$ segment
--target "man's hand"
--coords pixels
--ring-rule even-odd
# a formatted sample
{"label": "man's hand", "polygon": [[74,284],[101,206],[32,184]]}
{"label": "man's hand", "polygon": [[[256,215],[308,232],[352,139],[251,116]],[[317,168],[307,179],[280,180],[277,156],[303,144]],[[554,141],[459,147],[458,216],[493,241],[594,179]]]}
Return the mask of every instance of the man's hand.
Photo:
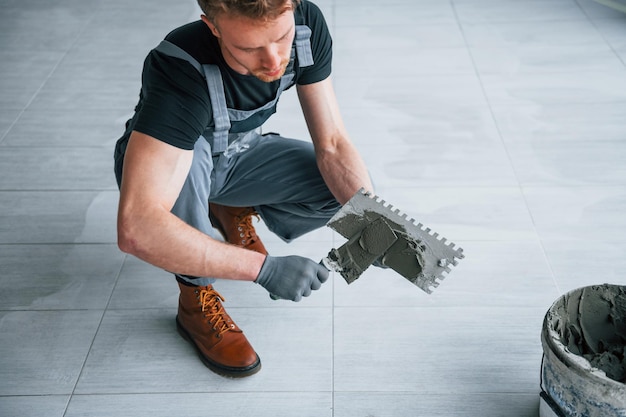
{"label": "man's hand", "polygon": [[267,256],[255,282],[267,289],[270,294],[279,298],[295,301],[300,301],[302,297],[306,297],[310,295],[313,290],[318,290],[324,282],[328,279],[329,271],[323,266],[307,258],[297,256],[277,257]]}

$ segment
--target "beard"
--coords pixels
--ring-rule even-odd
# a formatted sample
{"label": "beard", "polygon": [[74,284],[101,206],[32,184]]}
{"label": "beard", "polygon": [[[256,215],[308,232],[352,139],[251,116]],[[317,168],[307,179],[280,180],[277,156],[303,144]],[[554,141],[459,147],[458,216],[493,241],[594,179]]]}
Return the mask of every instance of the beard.
{"label": "beard", "polygon": [[267,69],[261,68],[251,70],[252,75],[262,81],[267,83],[279,80],[284,74],[286,70],[286,68],[289,63],[289,59],[284,59],[280,65],[280,70],[275,74],[268,74]]}

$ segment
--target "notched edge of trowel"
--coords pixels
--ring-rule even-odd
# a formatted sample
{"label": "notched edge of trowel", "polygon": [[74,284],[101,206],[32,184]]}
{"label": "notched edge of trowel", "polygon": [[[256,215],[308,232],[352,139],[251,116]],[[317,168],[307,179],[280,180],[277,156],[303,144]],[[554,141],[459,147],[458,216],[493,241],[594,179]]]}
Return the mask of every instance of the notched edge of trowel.
{"label": "notched edge of trowel", "polygon": [[[417,221],[377,196],[360,189],[330,220],[327,225],[348,239],[361,230],[371,221],[367,215],[368,210],[381,215],[389,222],[399,228],[398,233],[405,233],[420,246],[420,254],[422,258],[422,271],[416,275],[411,275],[398,270],[391,265],[387,265],[395,270],[415,285],[430,294],[440,283],[451,270],[451,266],[457,266],[460,259],[464,258],[463,249],[448,241]],[[351,216],[352,222],[341,222],[344,217]]]}

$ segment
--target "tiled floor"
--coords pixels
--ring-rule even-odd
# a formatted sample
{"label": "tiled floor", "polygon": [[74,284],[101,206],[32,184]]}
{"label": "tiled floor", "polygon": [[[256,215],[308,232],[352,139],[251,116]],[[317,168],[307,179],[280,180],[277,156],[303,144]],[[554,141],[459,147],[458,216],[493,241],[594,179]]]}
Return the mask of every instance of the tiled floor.
{"label": "tiled floor", "polygon": [[[626,284],[626,15],[588,0],[394,0],[389,2],[320,0],[335,38],[334,79],[347,126],[367,162],[382,197],[464,248],[467,257],[431,296],[391,272],[372,269],[349,288],[338,275],[312,297],[298,304],[271,301],[260,286],[231,282],[218,284],[230,313],[244,330],[264,361],[261,373],[241,381],[221,378],[208,371],[174,329],[178,290],[170,275],[121,253],[115,245],[116,188],[112,172],[112,147],[137,99],[143,56],[171,29],[199,16],[195,2],[158,0],[0,0],[0,415],[10,417],[144,416],[401,417],[408,416],[537,417],[542,318],[551,303],[569,289],[605,282]],[[317,260],[340,241],[329,228],[315,232],[288,246],[258,226],[273,254],[300,254]],[[267,129],[298,137],[307,137],[293,91],[288,92]]]}

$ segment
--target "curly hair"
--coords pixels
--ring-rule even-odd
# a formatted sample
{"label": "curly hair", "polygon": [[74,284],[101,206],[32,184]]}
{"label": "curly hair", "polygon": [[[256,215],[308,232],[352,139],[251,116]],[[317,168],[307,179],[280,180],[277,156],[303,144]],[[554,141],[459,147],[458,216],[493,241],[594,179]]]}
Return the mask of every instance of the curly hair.
{"label": "curly hair", "polygon": [[300,0],[197,0],[200,7],[203,12],[211,22],[215,22],[215,18],[221,14],[226,13],[247,17],[253,19],[259,19],[263,20],[270,19],[274,19],[290,8],[294,9],[300,2]]}

